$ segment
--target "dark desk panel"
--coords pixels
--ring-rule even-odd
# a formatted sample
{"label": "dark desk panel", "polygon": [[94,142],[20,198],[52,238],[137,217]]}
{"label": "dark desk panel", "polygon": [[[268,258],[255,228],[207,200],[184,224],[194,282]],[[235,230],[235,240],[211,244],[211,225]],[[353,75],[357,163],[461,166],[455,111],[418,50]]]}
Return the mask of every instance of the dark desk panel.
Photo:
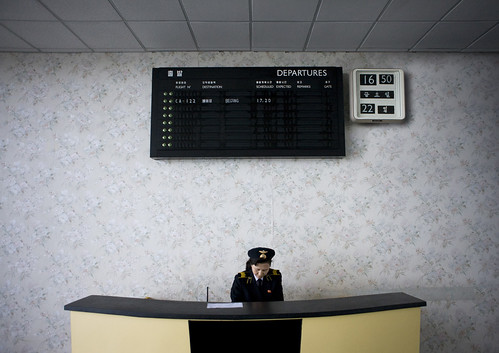
{"label": "dark desk panel", "polygon": [[426,305],[425,301],[403,293],[389,293],[383,294],[327,299],[300,301],[262,302],[244,303],[242,308],[226,308],[208,309],[206,302],[173,301],[92,295],[66,305],[64,310],[95,313],[154,318],[213,320],[241,320],[264,319],[284,319],[331,316],[365,313],[408,308],[421,307]]}

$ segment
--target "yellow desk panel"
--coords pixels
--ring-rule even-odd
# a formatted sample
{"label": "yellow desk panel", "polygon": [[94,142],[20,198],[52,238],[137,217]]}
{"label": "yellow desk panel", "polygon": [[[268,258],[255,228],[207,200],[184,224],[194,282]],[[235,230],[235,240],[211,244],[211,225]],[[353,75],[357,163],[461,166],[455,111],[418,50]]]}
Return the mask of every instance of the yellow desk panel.
{"label": "yellow desk panel", "polygon": [[304,318],[302,324],[302,334],[301,353],[415,353],[419,353],[420,333],[420,308],[411,308],[368,313],[314,318]]}
{"label": "yellow desk panel", "polygon": [[80,312],[71,312],[71,331],[72,353],[135,353],[139,352],[156,353],[190,353],[188,321],[184,320],[152,318],[144,318],[118,315],[114,315]]}

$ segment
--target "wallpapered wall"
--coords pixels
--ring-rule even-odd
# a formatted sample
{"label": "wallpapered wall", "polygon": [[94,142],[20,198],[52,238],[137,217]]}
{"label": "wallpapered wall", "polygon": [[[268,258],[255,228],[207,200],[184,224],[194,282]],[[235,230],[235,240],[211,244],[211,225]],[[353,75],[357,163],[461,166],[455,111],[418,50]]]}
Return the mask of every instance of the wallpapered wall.
{"label": "wallpapered wall", "polygon": [[[273,265],[284,273],[285,300],[311,299],[384,292],[403,291],[429,301],[422,313],[421,353],[491,352],[498,348],[498,291],[499,159],[498,150],[499,58],[496,54],[320,53],[202,53],[104,54],[0,54],[0,159],[1,165],[0,228],[0,352],[70,352],[69,312],[62,310],[65,304],[91,294],[204,301],[207,285],[213,301],[228,301],[232,277],[244,267],[247,249],[258,245],[273,247],[278,252]],[[321,65],[342,66],[346,77],[352,68],[389,67],[405,69],[408,121],[400,125],[359,125],[346,121],[346,157],[342,159],[217,159],[156,161],[149,158],[151,68],[165,66],[279,66],[283,65]]]}

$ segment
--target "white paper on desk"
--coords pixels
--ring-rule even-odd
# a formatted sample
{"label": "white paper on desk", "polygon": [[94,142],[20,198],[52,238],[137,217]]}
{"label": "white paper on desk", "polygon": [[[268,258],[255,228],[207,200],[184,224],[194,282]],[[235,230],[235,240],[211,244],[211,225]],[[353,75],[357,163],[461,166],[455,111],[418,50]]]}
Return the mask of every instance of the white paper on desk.
{"label": "white paper on desk", "polygon": [[208,309],[223,308],[241,308],[243,307],[243,303],[241,302],[235,302],[233,303],[207,303],[207,307]]}

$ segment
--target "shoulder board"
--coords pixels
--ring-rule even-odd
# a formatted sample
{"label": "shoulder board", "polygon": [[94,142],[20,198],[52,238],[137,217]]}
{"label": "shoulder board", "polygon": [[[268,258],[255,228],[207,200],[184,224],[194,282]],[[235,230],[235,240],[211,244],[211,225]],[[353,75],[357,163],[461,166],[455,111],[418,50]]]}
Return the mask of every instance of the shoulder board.
{"label": "shoulder board", "polygon": [[246,284],[248,284],[252,283],[252,276],[248,276],[245,271],[238,273],[237,278],[239,280],[246,280]]}
{"label": "shoulder board", "polygon": [[281,274],[279,270],[275,269],[271,269],[270,273],[272,274],[270,275],[276,276],[280,276]]}

